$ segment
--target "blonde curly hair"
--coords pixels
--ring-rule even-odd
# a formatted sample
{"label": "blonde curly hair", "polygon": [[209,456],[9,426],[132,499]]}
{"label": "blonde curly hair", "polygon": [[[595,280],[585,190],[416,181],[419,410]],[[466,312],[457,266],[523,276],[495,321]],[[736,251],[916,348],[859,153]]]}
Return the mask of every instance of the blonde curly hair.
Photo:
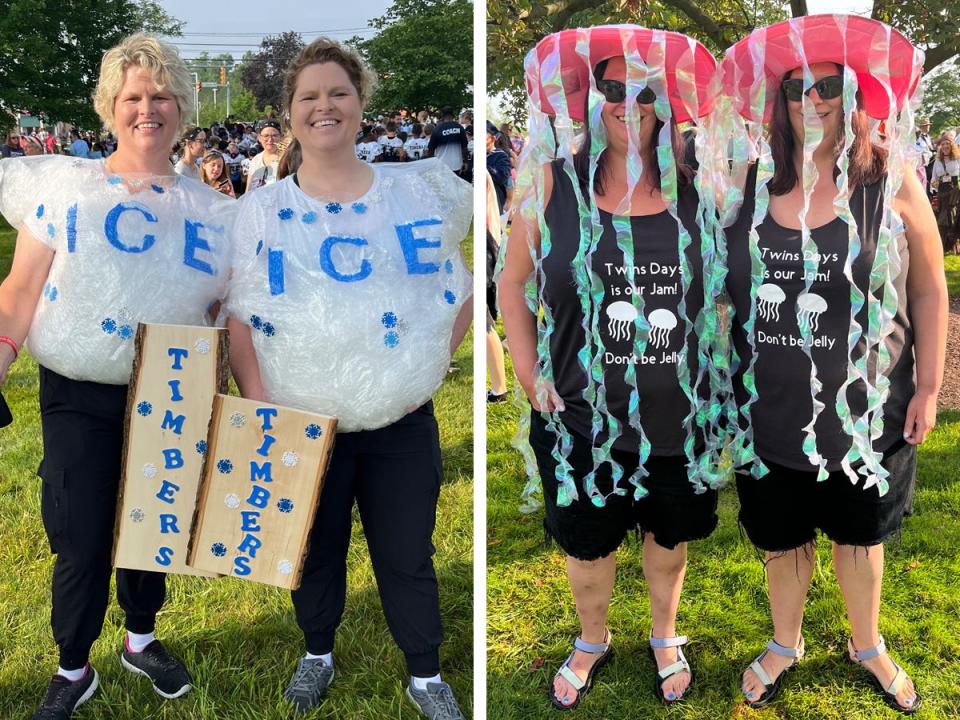
{"label": "blonde curly hair", "polygon": [[149,71],[157,88],[169,90],[176,100],[180,113],[178,135],[182,133],[192,116],[194,105],[194,91],[189,72],[175,47],[147,34],[139,33],[130,36],[106,52],[102,58],[99,79],[93,96],[94,108],[108,130],[113,131],[114,105],[123,85],[125,71],[134,64]]}

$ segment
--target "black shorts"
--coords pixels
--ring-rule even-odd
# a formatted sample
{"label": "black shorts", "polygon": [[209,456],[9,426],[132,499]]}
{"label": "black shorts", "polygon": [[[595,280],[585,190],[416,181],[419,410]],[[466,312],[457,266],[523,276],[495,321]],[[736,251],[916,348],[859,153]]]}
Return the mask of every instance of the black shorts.
{"label": "black shorts", "polygon": [[887,493],[881,497],[877,488],[863,490],[863,482],[854,485],[843,471],[831,472],[827,480],[818,483],[816,471],[800,471],[763,460],[771,472],[759,479],[738,473],[736,482],[740,505],[739,519],[752,543],[760,549],[771,552],[791,550],[815,540],[817,529],[840,545],[869,546],[878,544],[899,530],[904,516],[911,513],[916,471],[916,447],[900,440],[884,453],[882,464],[889,472]]}
{"label": "black shorts", "polygon": [[[658,545],[671,549],[684,542],[708,537],[717,525],[717,491],[708,489],[698,495],[688,479],[685,457],[650,457],[645,465],[650,474],[642,481],[649,494],[637,502],[633,498],[633,488],[625,495],[610,495],[603,508],[593,505],[583,488],[583,479],[593,467],[591,443],[588,439],[572,433],[573,444],[568,460],[573,469],[578,496],[569,506],[559,507],[556,501],[558,485],[556,474],[557,461],[551,455],[557,440],[538,411],[532,411],[530,441],[535,454],[542,483],[545,508],[544,528],[568,555],[581,560],[593,560],[601,558],[616,550],[630,531],[638,527],[642,533],[652,533]],[[639,455],[614,449],[611,457],[624,467],[623,485],[639,464]],[[611,466],[607,462],[598,469],[595,477],[597,488],[606,495],[612,491]]]}

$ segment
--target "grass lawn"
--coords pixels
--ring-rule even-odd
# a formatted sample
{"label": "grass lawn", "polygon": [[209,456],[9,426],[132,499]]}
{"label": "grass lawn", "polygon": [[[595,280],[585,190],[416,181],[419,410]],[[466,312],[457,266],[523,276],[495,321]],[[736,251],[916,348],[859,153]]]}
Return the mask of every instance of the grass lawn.
{"label": "grass lawn", "polygon": [[[831,566],[829,542],[822,538],[805,616],[806,658],[786,680],[784,691],[770,707],[754,711],[740,703],[740,675],[772,635],[763,568],[754,550],[738,528],[736,491],[730,486],[720,493],[720,525],[710,538],[692,544],[676,629],[691,638],[685,652],[694,669],[695,684],[685,705],[665,709],[654,699],[652,688],[655,666],[648,656],[649,604],[641,567],[641,548],[631,539],[618,555],[619,569],[609,617],[616,654],[578,710],[578,717],[608,720],[649,718],[785,720],[878,720],[897,717],[867,685],[864,672],[845,659],[848,630],[843,601]],[[541,510],[526,516],[517,511],[525,477],[521,456],[510,445],[519,410],[508,403],[488,406],[487,510],[488,564],[488,714],[498,720],[556,719],[547,696],[547,684],[570,651],[579,628],[560,549],[545,546]],[[894,657],[913,677],[924,699],[918,718],[960,718],[960,554],[960,411],[942,411],[936,429],[920,450],[915,514],[905,522],[900,540],[887,545],[880,628]],[[960,257],[947,257],[948,279],[952,297],[960,294]]]}
{"label": "grass lawn", "polygon": [[[101,691],[74,715],[79,720],[277,720],[290,718],[290,710],[280,696],[303,650],[302,637],[296,625],[288,592],[229,578],[212,581],[172,576],[168,582],[168,598],[159,619],[158,634],[185,662],[197,681],[194,691],[178,701],[165,701],[153,692],[148,681],[122,670],[117,657],[123,633],[123,614],[112,599],[101,638],[94,647],[91,662],[101,674]],[[3,389],[15,416],[15,425],[0,432],[0,719],[29,718],[58,664],[50,629],[50,575],[53,562],[40,520],[40,482],[35,474],[41,452],[36,365],[25,356],[15,364]],[[444,679],[451,683],[462,707],[468,712],[472,702],[472,340],[469,334],[456,357],[457,373],[451,375],[436,396],[445,474],[434,541],[446,640],[441,652]],[[347,607],[336,643],[337,679],[320,708],[305,717],[349,719],[394,718],[411,720],[419,716],[402,694],[406,683],[405,661],[388,634],[360,526],[356,521],[349,559]],[[0,220],[0,279],[7,274],[12,251],[13,231]],[[469,238],[464,251],[471,258]]]}

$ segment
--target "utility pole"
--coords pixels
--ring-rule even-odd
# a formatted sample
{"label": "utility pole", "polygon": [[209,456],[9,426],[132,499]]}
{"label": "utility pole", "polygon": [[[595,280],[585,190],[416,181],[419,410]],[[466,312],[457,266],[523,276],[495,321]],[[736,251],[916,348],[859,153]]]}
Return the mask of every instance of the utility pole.
{"label": "utility pole", "polygon": [[198,73],[194,72],[192,75],[194,79],[195,108],[196,114],[196,126],[199,126],[199,118],[200,110],[199,95],[200,83]]}

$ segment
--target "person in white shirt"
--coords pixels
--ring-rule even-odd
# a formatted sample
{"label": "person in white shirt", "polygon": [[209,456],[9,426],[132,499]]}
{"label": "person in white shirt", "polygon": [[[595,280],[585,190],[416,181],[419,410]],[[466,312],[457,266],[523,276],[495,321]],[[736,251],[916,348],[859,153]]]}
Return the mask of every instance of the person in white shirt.
{"label": "person in white shirt", "polygon": [[174,167],[175,173],[200,180],[198,163],[206,148],[206,135],[202,128],[191,127],[182,135],[183,155]]}
{"label": "person in white shirt", "polygon": [[428,142],[422,135],[423,129],[421,123],[413,123],[411,135],[404,145],[404,150],[408,161],[413,161],[420,160],[423,156],[427,148]]}

